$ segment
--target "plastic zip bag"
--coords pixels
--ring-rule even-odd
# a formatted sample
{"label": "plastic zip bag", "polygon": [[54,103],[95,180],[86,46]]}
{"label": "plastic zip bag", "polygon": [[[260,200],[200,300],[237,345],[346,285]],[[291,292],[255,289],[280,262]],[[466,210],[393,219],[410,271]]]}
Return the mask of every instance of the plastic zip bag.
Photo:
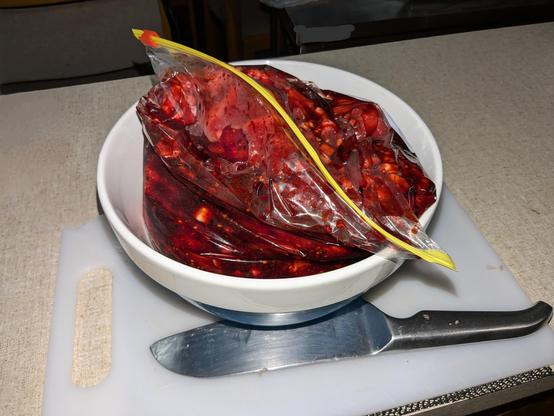
{"label": "plastic zip bag", "polygon": [[[434,202],[434,188],[400,138],[388,124],[377,105],[319,89],[273,68],[253,67],[237,69],[191,49],[160,38],[150,32],[135,31],[135,35],[148,45],[147,52],[160,81],[139,103],[137,109],[147,141],[145,149],[145,216],[152,242],[158,250],[190,265],[225,274],[253,277],[284,277],[311,274],[333,269],[358,259],[368,252],[375,253],[392,244],[400,247],[394,255],[409,257],[409,253],[452,268],[452,262],[421,229],[416,217]],[[179,211],[186,193],[190,201],[197,201],[197,206]],[[172,192],[160,190],[162,183],[173,185]]]}

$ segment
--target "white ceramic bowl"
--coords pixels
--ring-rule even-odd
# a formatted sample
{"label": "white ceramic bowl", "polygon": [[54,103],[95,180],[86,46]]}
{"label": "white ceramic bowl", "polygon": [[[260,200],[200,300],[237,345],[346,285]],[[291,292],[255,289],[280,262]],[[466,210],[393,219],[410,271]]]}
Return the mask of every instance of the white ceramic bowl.
{"label": "white ceramic bowl", "polygon": [[[244,323],[266,325],[278,325],[294,323],[316,318],[334,310],[360,295],[384,279],[400,266],[401,261],[391,261],[378,256],[371,256],[361,261],[334,271],[310,276],[271,280],[239,278],[199,270],[177,262],[152,249],[148,244],[142,214],[143,138],[140,124],[133,105],[118,121],[109,133],[99,156],[97,179],[98,195],[108,221],[126,253],[151,278],[194,304],[219,316]],[[291,61],[278,60],[274,61],[246,61],[241,64],[268,64],[292,74],[303,80],[314,81],[319,87],[374,101],[381,105],[411,148],[417,155],[425,171],[437,186],[437,201],[442,187],[442,163],[437,145],[429,129],[418,115],[402,100],[387,90],[366,79],[344,71],[320,65]],[[420,221],[424,226],[428,224],[436,208],[436,203],[425,212]]]}

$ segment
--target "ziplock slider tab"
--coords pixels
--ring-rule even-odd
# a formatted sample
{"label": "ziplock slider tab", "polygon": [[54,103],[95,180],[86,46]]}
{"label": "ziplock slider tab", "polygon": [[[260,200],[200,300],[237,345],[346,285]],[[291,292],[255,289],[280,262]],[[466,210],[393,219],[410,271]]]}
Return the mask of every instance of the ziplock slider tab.
{"label": "ziplock slider tab", "polygon": [[138,32],[133,34],[135,35],[135,36],[143,45],[151,47],[158,47],[158,45],[153,38],[160,38],[160,37],[157,32],[149,30],[139,31],[133,28],[133,32]]}

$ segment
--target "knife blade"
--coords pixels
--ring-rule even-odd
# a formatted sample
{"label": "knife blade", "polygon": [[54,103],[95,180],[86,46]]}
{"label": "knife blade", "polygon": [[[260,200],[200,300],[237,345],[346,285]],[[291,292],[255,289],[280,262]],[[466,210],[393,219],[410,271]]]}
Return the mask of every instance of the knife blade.
{"label": "knife blade", "polygon": [[156,360],[164,367],[179,374],[197,377],[210,377],[266,371],[312,363],[371,355],[390,350],[441,346],[516,337],[532,333],[550,320],[552,316],[552,306],[540,301],[528,309],[513,311],[421,311],[410,317],[401,319],[389,316],[370,303],[358,299],[330,316],[305,324],[276,328],[254,327],[222,321],[200,327],[164,338],[151,345],[150,349]]}

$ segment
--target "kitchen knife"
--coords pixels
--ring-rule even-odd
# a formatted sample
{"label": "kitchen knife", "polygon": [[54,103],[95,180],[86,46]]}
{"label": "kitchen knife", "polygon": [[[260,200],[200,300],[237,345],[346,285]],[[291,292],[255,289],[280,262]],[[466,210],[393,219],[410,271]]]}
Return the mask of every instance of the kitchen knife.
{"label": "kitchen knife", "polygon": [[377,354],[384,351],[449,345],[516,337],[532,333],[552,318],[552,306],[540,301],[528,309],[516,311],[421,311],[408,318],[402,319],[389,316],[371,304],[359,299],[329,316],[306,324],[278,328],[254,327],[223,321],[200,327],[164,338],[151,345],[151,352],[161,365],[176,373],[197,377],[210,377],[272,370],[323,361]]}

